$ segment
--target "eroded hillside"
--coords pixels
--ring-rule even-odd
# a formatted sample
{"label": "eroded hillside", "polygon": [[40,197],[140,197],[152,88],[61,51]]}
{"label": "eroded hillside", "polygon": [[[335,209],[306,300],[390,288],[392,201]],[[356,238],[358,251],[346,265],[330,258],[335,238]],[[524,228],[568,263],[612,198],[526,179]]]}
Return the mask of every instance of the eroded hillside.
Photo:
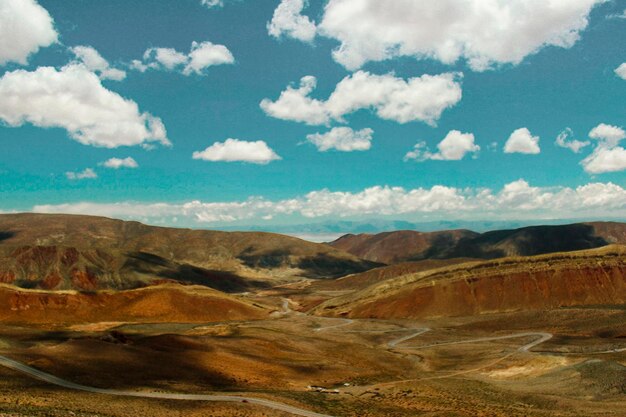
{"label": "eroded hillside", "polygon": [[351,294],[329,300],[316,308],[316,314],[355,317],[388,318],[417,318],[441,316],[458,316],[524,310],[543,310],[582,305],[614,305],[626,303],[626,249],[622,246],[613,245],[601,249],[527,257],[504,258],[492,261],[469,263],[407,275],[387,280]]}

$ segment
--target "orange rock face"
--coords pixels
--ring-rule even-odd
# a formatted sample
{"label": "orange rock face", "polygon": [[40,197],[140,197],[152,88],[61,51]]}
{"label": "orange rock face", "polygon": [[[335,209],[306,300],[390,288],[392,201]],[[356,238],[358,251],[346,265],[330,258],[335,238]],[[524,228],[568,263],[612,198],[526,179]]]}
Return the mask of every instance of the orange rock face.
{"label": "orange rock face", "polygon": [[95,274],[92,273],[88,270],[82,271],[84,270],[74,269],[71,272],[71,277],[72,283],[74,288],[81,290],[94,290],[98,288],[98,280]]}
{"label": "orange rock face", "polygon": [[418,318],[440,316],[463,316],[479,314],[523,310],[539,310],[582,305],[618,305],[626,303],[626,256],[622,255],[609,257],[567,258],[534,257],[474,264],[465,268],[459,267],[446,272],[422,275],[415,281],[389,289],[382,288],[377,292],[375,287],[368,292],[358,295],[343,304],[324,308],[320,313],[344,314],[353,317],[392,318]]}

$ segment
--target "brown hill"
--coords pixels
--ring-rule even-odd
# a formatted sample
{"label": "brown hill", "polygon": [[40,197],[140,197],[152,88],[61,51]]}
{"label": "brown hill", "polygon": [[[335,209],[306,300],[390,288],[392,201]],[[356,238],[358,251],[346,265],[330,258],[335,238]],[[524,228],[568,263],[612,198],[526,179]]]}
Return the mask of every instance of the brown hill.
{"label": "brown hill", "polygon": [[626,244],[626,224],[611,222],[597,222],[550,226],[533,226],[516,229],[492,231],[480,234],[464,230],[424,233],[409,231],[390,232],[373,235],[346,235],[331,243],[331,245],[365,259],[391,263],[430,259],[470,258],[489,259],[510,256],[527,256],[550,253],[589,249],[614,244]]}
{"label": "brown hill", "polygon": [[371,285],[377,284],[387,280],[410,274],[441,268],[452,265],[474,261],[474,259],[466,258],[455,258],[451,259],[430,259],[413,262],[400,263],[372,269],[364,272],[353,274],[333,280],[322,280],[313,282],[309,287],[311,290],[336,291],[359,290],[363,289]]}
{"label": "brown hill", "polygon": [[221,290],[233,292],[257,288],[274,279],[290,279],[296,277],[327,278],[367,270],[376,265],[334,248],[286,236],[268,233],[225,232],[157,227],[99,217],[66,215],[30,214],[0,214],[0,280],[27,288],[92,290],[97,289],[127,289],[170,280],[207,285]]}
{"label": "brown hill", "polygon": [[521,310],[539,310],[581,305],[614,305],[626,303],[626,247],[614,245],[602,249],[527,257],[505,258],[493,261],[468,263],[404,276],[373,285],[361,291],[327,301],[315,309],[318,314],[354,317],[393,318],[419,318],[437,316],[458,316]]}
{"label": "brown hill", "polygon": [[455,245],[461,238],[471,238],[479,234],[468,230],[456,230],[424,233],[416,231],[403,230],[401,231],[387,232],[375,234],[351,234],[345,235],[330,243],[330,245],[367,260],[389,264],[429,258],[436,258],[439,252]]}
{"label": "brown hill", "polygon": [[100,291],[89,293],[70,291],[55,291],[27,290],[0,283],[0,322],[15,324],[25,323],[32,324],[55,324],[59,325],[76,323],[119,322],[210,322],[228,320],[242,320],[265,318],[268,310],[243,300],[206,287],[194,286],[183,286],[175,284],[153,286],[146,288],[124,291]]}

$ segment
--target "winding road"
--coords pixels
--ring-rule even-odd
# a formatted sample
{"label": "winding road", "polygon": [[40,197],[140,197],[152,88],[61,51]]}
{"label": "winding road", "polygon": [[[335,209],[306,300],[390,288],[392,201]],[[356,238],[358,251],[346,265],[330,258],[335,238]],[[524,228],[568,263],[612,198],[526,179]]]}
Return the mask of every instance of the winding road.
{"label": "winding road", "polygon": [[[226,402],[248,403],[305,417],[332,417],[332,416],[303,409],[279,402],[258,398],[245,396],[227,395],[197,394],[171,393],[133,391],[98,388],[75,383],[44,372],[4,356],[0,356],[0,365],[23,373],[40,380],[65,388],[93,393],[117,396],[178,400],[195,401]],[[552,338],[552,334],[543,332],[531,332],[491,337],[485,337],[473,339],[418,346],[398,346],[432,329],[425,327],[420,328],[407,328],[392,330],[340,330],[347,333],[373,333],[380,332],[387,333],[411,331],[411,333],[389,341],[385,346],[389,349],[416,350],[449,345],[454,345],[515,338],[537,336],[536,340],[521,346],[514,352],[509,353],[505,358],[516,352],[527,352],[532,348]],[[337,318],[325,318],[341,322],[315,329],[316,332],[335,330],[354,324],[356,320]],[[306,314],[293,312],[290,307],[291,300],[284,298],[282,302],[282,315],[289,315],[293,314],[302,315]],[[473,369],[443,376],[429,377],[424,379],[443,378],[470,372],[477,371]],[[394,384],[405,381],[394,381],[378,385]]]}
{"label": "winding road", "polygon": [[245,396],[215,395],[199,394],[165,393],[132,391],[105,389],[87,386],[71,382],[41,371],[6,357],[0,355],[0,365],[21,372],[38,379],[55,385],[70,389],[83,391],[92,393],[131,397],[150,398],[177,400],[245,403],[254,404],[276,410],[287,412],[297,416],[310,417],[333,417],[329,415],[317,413],[274,401]]}
{"label": "winding road", "polygon": [[554,336],[550,333],[542,332],[528,332],[524,333],[520,333],[502,336],[492,337],[487,337],[451,342],[438,343],[434,344],[418,346],[408,346],[404,348],[414,350],[450,345],[466,344],[487,341],[500,340],[524,337],[539,336],[539,338],[518,348],[517,351],[522,352],[526,352],[533,347],[542,343],[552,338]]}

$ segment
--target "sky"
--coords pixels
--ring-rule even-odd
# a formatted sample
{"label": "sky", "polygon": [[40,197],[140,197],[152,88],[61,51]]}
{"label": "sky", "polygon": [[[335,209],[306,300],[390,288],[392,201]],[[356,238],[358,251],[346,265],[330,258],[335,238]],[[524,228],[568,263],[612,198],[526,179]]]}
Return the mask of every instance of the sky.
{"label": "sky", "polygon": [[346,220],[387,219],[412,221],[467,220],[626,219],[626,0],[438,0],[160,0],[0,0],[0,211],[91,214],[160,224],[207,228],[266,227]]}

